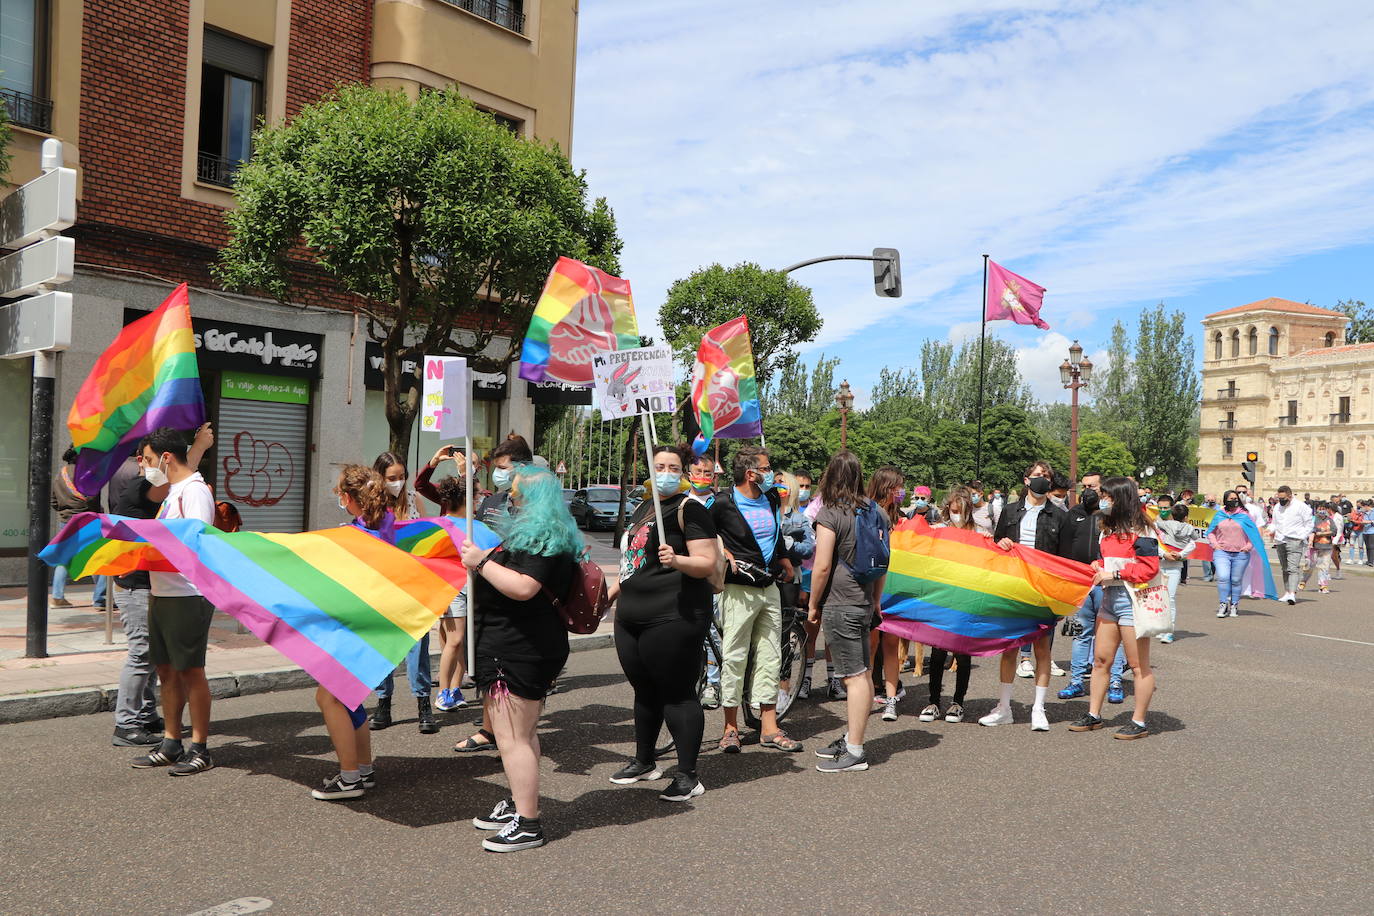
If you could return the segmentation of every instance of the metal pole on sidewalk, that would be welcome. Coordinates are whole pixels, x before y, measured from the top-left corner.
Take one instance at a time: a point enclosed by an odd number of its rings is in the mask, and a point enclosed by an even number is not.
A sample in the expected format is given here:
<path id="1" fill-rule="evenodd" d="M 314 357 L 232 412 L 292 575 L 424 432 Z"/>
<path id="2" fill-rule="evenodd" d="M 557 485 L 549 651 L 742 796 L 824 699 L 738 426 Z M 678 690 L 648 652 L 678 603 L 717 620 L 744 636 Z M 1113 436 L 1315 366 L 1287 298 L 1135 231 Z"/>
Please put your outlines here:
<path id="1" fill-rule="evenodd" d="M 30 433 L 31 439 L 28 498 L 29 526 L 27 584 L 26 658 L 47 658 L 48 594 L 48 566 L 37 556 L 50 540 L 50 522 L 49 499 L 52 482 L 52 428 L 56 356 L 40 350 L 33 357 Z"/>
<path id="2" fill-rule="evenodd" d="M 105 645 L 112 645 L 113 641 L 114 599 L 114 591 L 116 587 L 113 576 L 107 576 L 106 580 L 105 621 Z"/>
<path id="3" fill-rule="evenodd" d="M 981 478 L 981 466 L 983 443 L 983 409 L 985 374 L 985 350 L 987 283 L 989 254 L 984 254 L 982 293 L 982 301 L 980 307 L 979 381 L 978 398 L 976 406 L 977 418 L 977 433 L 975 453 L 975 478 Z"/>

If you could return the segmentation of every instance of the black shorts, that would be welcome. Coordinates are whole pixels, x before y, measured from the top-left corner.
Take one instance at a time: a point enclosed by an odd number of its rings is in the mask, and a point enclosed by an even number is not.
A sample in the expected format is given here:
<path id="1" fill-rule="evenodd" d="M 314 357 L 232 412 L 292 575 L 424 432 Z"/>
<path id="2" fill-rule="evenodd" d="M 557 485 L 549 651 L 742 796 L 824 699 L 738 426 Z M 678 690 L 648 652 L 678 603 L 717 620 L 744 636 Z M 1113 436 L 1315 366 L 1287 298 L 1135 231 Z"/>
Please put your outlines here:
<path id="1" fill-rule="evenodd" d="M 176 672 L 205 667 L 209 632 L 214 610 L 210 603 L 200 596 L 178 596 L 170 597 L 153 595 L 149 600 L 148 626 L 149 656 L 154 665 L 170 665 Z"/>
<path id="2" fill-rule="evenodd" d="M 476 668 L 473 677 L 482 695 L 489 695 L 498 681 L 503 682 L 505 687 L 512 695 L 529 700 L 543 700 L 566 663 L 567 653 L 560 657 L 534 660 L 503 658 L 499 659 L 478 654 L 475 659 Z"/>

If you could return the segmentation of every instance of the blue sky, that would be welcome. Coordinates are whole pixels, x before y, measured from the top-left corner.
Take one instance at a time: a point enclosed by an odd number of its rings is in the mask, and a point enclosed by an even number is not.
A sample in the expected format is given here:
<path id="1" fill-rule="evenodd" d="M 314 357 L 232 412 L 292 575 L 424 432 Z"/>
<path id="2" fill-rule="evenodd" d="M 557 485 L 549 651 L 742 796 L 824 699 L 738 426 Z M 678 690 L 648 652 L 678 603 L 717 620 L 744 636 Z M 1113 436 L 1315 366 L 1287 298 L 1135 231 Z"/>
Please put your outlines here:
<path id="1" fill-rule="evenodd" d="M 652 325 L 667 286 L 702 265 L 750 260 L 778 268 L 814 256 L 896 246 L 902 253 L 905 295 L 900 301 L 874 297 L 868 264 L 847 261 L 807 268 L 794 276 L 812 287 L 826 327 L 807 353 L 840 356 L 840 372 L 863 394 L 883 366 L 910 366 L 924 337 L 959 340 L 977 332 L 982 253 L 1048 288 L 1044 313 L 1050 332 L 995 323 L 988 329 L 1017 347 L 1024 373 L 1040 399 L 1062 399 L 1055 369 L 1076 337 L 1099 362 L 1113 322 L 1161 300 L 1196 321 L 1210 312 L 1273 295 L 1328 306 L 1345 297 L 1374 300 L 1374 11 L 1374 4 L 1330 0 L 1205 3 L 1192 0 L 961 2 L 955 0 L 713 3 L 706 0 L 589 0 L 581 5 L 573 159 L 616 210 L 642 325 Z"/>

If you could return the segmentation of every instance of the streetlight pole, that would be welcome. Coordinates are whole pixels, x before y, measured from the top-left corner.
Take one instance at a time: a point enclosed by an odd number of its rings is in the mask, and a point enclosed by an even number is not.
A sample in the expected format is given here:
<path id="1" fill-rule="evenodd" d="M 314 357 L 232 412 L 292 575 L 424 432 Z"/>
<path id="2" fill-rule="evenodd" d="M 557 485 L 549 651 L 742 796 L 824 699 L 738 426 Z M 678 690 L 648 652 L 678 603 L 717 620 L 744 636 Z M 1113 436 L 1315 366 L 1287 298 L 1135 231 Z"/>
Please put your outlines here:
<path id="1" fill-rule="evenodd" d="M 853 405 L 854 398 L 847 380 L 843 380 L 835 398 L 841 417 L 841 446 L 842 450 L 847 448 L 847 415 Z"/>
<path id="2" fill-rule="evenodd" d="M 1069 475 L 1072 484 L 1076 484 L 1078 477 L 1079 396 L 1079 390 L 1087 385 L 1090 380 L 1093 368 L 1092 362 L 1083 355 L 1083 347 L 1075 340 L 1069 349 L 1069 358 L 1059 366 L 1062 386 L 1071 391 L 1070 464 Z M 1070 494 L 1075 491 L 1071 488 Z"/>

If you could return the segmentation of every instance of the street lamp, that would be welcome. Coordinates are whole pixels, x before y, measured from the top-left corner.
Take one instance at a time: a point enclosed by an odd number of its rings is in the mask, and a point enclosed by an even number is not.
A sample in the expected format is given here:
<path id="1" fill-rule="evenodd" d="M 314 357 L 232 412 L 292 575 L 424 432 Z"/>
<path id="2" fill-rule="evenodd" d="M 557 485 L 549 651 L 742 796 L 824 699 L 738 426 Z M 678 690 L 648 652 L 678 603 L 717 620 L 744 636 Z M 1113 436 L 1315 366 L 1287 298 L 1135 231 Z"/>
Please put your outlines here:
<path id="1" fill-rule="evenodd" d="M 841 449 L 847 448 L 847 414 L 853 408 L 854 398 L 847 380 L 843 380 L 838 391 L 835 400 L 840 412 L 842 425 L 841 432 Z"/>
<path id="2" fill-rule="evenodd" d="M 1079 394 L 1079 389 L 1087 385 L 1091 378 L 1093 366 L 1089 358 L 1084 357 L 1081 345 L 1075 340 L 1069 350 L 1069 357 L 1059 368 L 1062 386 L 1071 391 L 1070 469 L 1069 474 L 1072 483 L 1076 484 L 1078 477 Z"/>

